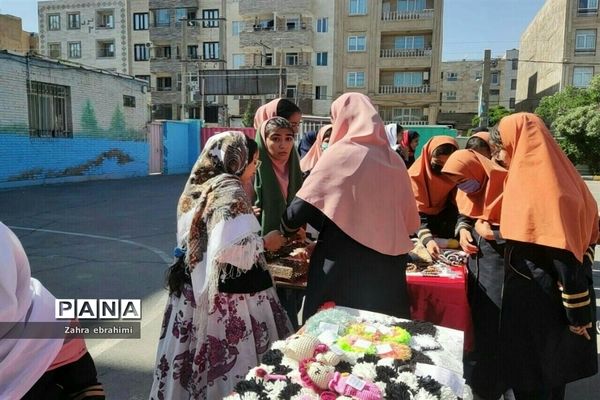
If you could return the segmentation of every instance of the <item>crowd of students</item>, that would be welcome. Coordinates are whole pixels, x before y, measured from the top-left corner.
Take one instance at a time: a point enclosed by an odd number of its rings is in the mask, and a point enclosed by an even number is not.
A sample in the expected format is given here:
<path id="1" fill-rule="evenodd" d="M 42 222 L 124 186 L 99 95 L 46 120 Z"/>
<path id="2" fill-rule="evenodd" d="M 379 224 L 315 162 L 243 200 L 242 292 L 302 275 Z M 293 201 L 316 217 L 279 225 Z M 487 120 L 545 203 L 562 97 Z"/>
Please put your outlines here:
<path id="1" fill-rule="evenodd" d="M 308 225 L 319 235 L 302 253 L 310 262 L 302 319 L 307 320 L 325 301 L 410 319 L 405 269 L 416 236 L 435 260 L 442 252 L 436 238 L 458 237 L 463 250 L 470 254 L 468 292 L 475 332 L 475 350 L 468 359 L 472 369 L 467 379 L 479 399 L 498 399 L 511 388 L 516 399 L 563 399 L 567 383 L 598 373 L 592 267 L 598 234 L 598 208 L 594 198 L 541 119 L 533 114 L 519 113 L 503 118 L 498 126 L 472 136 L 462 151 L 453 137 L 437 136 L 426 142 L 419 157 L 414 158 L 420 135 L 395 124 L 385 126 L 369 97 L 358 93 L 345 93 L 331 104 L 331 124 L 302 139 L 298 151 L 294 144 L 302 116 L 300 108 L 286 99 L 277 99 L 261 107 L 255 115 L 256 140 L 231 130 L 210 138 L 192 170 L 177 206 L 177 257 L 168 274 L 169 296 L 161 332 L 150 399 L 218 399 L 228 394 L 276 340 L 285 338 L 298 328 L 297 316 L 303 299 L 295 292 L 275 289 L 263 252 L 278 250 L 293 237 L 305 239 Z M 2 228 L 3 244 L 10 243 L 12 275 L 19 273 L 17 289 L 4 290 L 23 298 L 27 307 L 16 304 L 13 311 L 23 318 L 28 305 L 43 304 L 44 291 L 19 290 L 19 285 L 29 285 L 28 268 L 14 235 Z M 44 379 L 64 344 L 54 341 L 46 346 L 37 369 L 26 378 Z M 76 390 L 99 390 L 92 362 L 81 347 L 69 361 L 89 370 L 88 378 Z M 0 343 L 0 360 L 11 360 L 11 345 Z"/>

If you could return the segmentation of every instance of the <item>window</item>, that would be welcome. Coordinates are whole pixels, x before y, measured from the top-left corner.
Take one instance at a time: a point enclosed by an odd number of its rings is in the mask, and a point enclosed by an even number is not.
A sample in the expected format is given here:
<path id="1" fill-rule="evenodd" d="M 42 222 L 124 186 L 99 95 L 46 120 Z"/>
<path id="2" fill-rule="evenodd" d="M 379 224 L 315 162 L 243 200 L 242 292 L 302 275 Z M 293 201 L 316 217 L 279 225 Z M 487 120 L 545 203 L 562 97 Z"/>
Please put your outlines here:
<path id="1" fill-rule="evenodd" d="M 573 78 L 573 86 L 577 87 L 582 88 L 588 87 L 593 76 L 594 72 L 594 67 L 574 67 Z"/>
<path id="2" fill-rule="evenodd" d="M 242 30 L 243 26 L 243 22 L 241 21 L 233 21 L 232 24 L 232 35 L 235 36 L 239 36 L 239 35 Z"/>
<path id="3" fill-rule="evenodd" d="M 499 72 L 492 72 L 491 75 L 491 84 L 494 85 L 498 85 L 499 83 L 500 78 L 499 76 Z"/>
<path id="4" fill-rule="evenodd" d="M 81 58 L 81 42 L 69 42 L 68 45 L 68 50 L 69 58 Z"/>
<path id="5" fill-rule="evenodd" d="M 115 44 L 114 40 L 103 40 L 101 41 L 97 41 L 97 58 L 108 58 L 115 57 Z"/>
<path id="6" fill-rule="evenodd" d="M 598 0 L 579 0 L 578 7 L 578 12 L 581 14 L 593 14 L 597 13 L 598 9 Z"/>
<path id="7" fill-rule="evenodd" d="M 420 121 L 423 116 L 423 110 L 419 108 L 393 108 L 393 120 L 399 122 L 413 122 Z"/>
<path id="8" fill-rule="evenodd" d="M 364 87 L 365 85 L 365 73 L 363 72 L 348 72 L 347 77 L 347 87 Z"/>
<path id="9" fill-rule="evenodd" d="M 166 27 L 170 26 L 171 9 L 157 9 L 155 10 L 154 11 L 154 25 L 157 27 Z"/>
<path id="10" fill-rule="evenodd" d="M 60 15 L 58 14 L 52 14 L 48 15 L 48 29 L 51 31 L 55 31 L 60 30 Z"/>
<path id="11" fill-rule="evenodd" d="M 288 85 L 286 88 L 286 98 L 288 98 L 295 99 L 297 94 L 297 89 L 296 85 Z"/>
<path id="12" fill-rule="evenodd" d="M 517 86 L 517 79 L 511 79 L 511 85 L 510 89 L 512 90 L 516 90 Z"/>
<path id="13" fill-rule="evenodd" d="M 123 95 L 123 103 L 124 107 L 135 107 L 136 105 L 135 96 Z"/>
<path id="14" fill-rule="evenodd" d="M 425 36 L 402 36 L 395 38 L 395 49 L 425 49 Z"/>
<path id="15" fill-rule="evenodd" d="M 245 54 L 233 54 L 233 69 L 238 69 L 245 65 Z"/>
<path id="16" fill-rule="evenodd" d="M 367 0 L 349 0 L 349 15 L 366 15 L 367 13 Z"/>
<path id="17" fill-rule="evenodd" d="M 477 71 L 476 73 L 475 71 L 475 79 L 477 80 L 481 80 L 482 78 L 482 73 L 481 71 Z"/>
<path id="18" fill-rule="evenodd" d="M 402 13 L 415 12 L 420 12 L 424 10 L 426 5 L 426 0 L 398 0 L 397 7 L 397 11 Z"/>
<path id="19" fill-rule="evenodd" d="M 137 61 L 145 61 L 149 60 L 149 47 L 146 46 L 146 44 L 135 44 L 134 47 L 134 60 Z"/>
<path id="20" fill-rule="evenodd" d="M 321 18 L 317 19 L 317 23 L 316 30 L 318 33 L 323 33 L 328 32 L 328 18 L 324 17 L 326 18 Z"/>
<path id="21" fill-rule="evenodd" d="M 219 50 L 219 42 L 204 42 L 203 45 L 203 49 L 204 59 L 219 59 L 220 55 Z"/>
<path id="22" fill-rule="evenodd" d="M 576 52 L 587 52 L 595 50 L 596 38 L 596 30 L 576 30 Z"/>
<path id="23" fill-rule="evenodd" d="M 423 72 L 419 71 L 415 72 L 394 72 L 394 87 L 414 87 L 423 86 Z"/>
<path id="24" fill-rule="evenodd" d="M 219 10 L 217 9 L 210 9 L 208 10 L 203 10 L 203 15 L 202 13 L 203 19 L 202 26 L 205 28 L 214 28 L 219 27 Z"/>
<path id="25" fill-rule="evenodd" d="M 198 46 L 199 45 L 188 45 L 187 48 L 187 57 L 192 60 L 199 59 Z"/>
<path id="26" fill-rule="evenodd" d="M 446 100 L 456 100 L 457 95 L 456 92 L 457 91 L 449 91 L 447 92 L 446 93 Z"/>
<path id="27" fill-rule="evenodd" d="M 149 28 L 149 17 L 148 13 L 134 13 L 133 16 L 133 23 L 134 25 L 133 29 L 136 30 L 148 30 Z"/>
<path id="28" fill-rule="evenodd" d="M 366 36 L 362 35 L 358 36 L 349 36 L 348 39 L 348 52 L 359 52 L 366 51 Z"/>
<path id="29" fill-rule="evenodd" d="M 512 64 L 512 70 L 518 70 L 518 59 L 513 59 L 511 60 Z"/>
<path id="30" fill-rule="evenodd" d="M 289 31 L 294 31 L 299 30 L 300 26 L 300 18 L 298 17 L 294 17 L 290 18 L 287 18 L 286 21 L 286 30 Z"/>
<path id="31" fill-rule="evenodd" d="M 457 81 L 458 79 L 458 73 L 454 72 L 449 72 L 445 75 L 447 76 L 447 81 Z"/>
<path id="32" fill-rule="evenodd" d="M 516 104 L 516 102 L 515 98 L 510 98 L 509 101 L 509 107 L 510 109 L 514 109 Z"/>
<path id="33" fill-rule="evenodd" d="M 273 64 L 273 54 L 271 53 L 266 53 L 264 59 L 264 65 L 267 66 L 272 66 Z"/>
<path id="34" fill-rule="evenodd" d="M 327 86 L 315 86 L 315 99 L 318 100 L 326 100 L 327 98 Z"/>
<path id="35" fill-rule="evenodd" d="M 498 89 L 491 89 L 489 93 L 491 97 L 492 96 L 499 96 L 500 92 Z"/>
<path id="36" fill-rule="evenodd" d="M 188 20 L 188 26 L 195 26 L 196 22 L 196 13 L 197 9 L 193 8 L 176 8 L 175 11 L 175 18 L 176 26 L 181 26 L 182 20 Z"/>
<path id="37" fill-rule="evenodd" d="M 29 125 L 30 136 L 37 137 L 57 137 L 68 138 L 72 137 L 72 125 L 71 104 L 70 87 L 51 84 L 34 81 L 28 81 L 27 83 Z"/>
<path id="38" fill-rule="evenodd" d="M 80 20 L 80 13 L 69 13 L 67 14 L 68 22 L 68 29 L 80 29 L 81 25 Z"/>
<path id="39" fill-rule="evenodd" d="M 316 57 L 316 61 L 317 66 L 327 66 L 328 64 L 328 53 L 326 52 L 317 52 Z"/>
<path id="40" fill-rule="evenodd" d="M 61 43 L 49 43 L 48 46 L 48 57 L 56 59 L 61 58 Z"/>
<path id="41" fill-rule="evenodd" d="M 285 64 L 289 66 L 294 66 L 299 64 L 299 62 L 298 53 L 286 53 L 285 60 Z"/>
<path id="42" fill-rule="evenodd" d="M 171 91 L 172 89 L 172 78 L 170 77 L 158 77 L 156 78 L 157 84 L 157 91 Z"/>
<path id="43" fill-rule="evenodd" d="M 150 83 L 150 75 L 135 75 L 135 78 L 142 80 L 144 80 L 149 83 Z"/>
<path id="44" fill-rule="evenodd" d="M 164 45 L 160 46 L 156 46 L 154 50 L 155 50 L 155 58 L 160 59 L 170 59 L 171 57 L 171 46 L 167 45 Z"/>
<path id="45" fill-rule="evenodd" d="M 114 11 L 112 10 L 100 10 L 102 11 L 97 11 L 96 16 L 96 22 L 97 20 L 96 28 L 109 29 L 113 29 L 114 27 Z"/>

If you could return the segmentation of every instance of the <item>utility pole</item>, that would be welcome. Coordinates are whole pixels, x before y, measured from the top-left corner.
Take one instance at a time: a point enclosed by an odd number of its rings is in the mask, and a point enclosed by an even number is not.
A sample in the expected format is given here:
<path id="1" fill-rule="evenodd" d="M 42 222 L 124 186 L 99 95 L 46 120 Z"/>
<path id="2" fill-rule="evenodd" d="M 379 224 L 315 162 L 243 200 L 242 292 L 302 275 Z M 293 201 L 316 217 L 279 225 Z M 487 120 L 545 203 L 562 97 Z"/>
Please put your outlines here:
<path id="1" fill-rule="evenodd" d="M 186 107 L 187 101 L 187 87 L 188 83 L 187 70 L 187 18 L 185 17 L 180 20 L 182 31 L 182 42 L 180 51 L 181 73 L 181 105 L 180 120 L 185 120 L 187 117 Z"/>
<path id="2" fill-rule="evenodd" d="M 487 128 L 489 123 L 489 98 L 491 75 L 491 50 L 486 48 L 484 55 L 484 62 L 483 81 L 481 87 L 481 110 L 480 121 L 479 126 L 483 128 Z"/>

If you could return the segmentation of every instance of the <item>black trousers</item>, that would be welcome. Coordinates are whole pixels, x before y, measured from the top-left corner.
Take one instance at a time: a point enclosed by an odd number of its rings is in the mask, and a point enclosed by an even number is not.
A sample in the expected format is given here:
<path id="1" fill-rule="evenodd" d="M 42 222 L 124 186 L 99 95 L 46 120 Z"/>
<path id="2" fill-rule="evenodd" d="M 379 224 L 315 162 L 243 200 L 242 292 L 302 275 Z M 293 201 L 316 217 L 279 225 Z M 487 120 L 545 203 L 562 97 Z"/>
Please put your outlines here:
<path id="1" fill-rule="evenodd" d="M 40 378 L 21 400 L 64 400 L 77 398 L 83 400 L 105 400 L 104 391 L 101 384 L 97 380 L 97 372 L 91 354 L 87 353 L 75 362 L 63 366 L 47 372 Z"/>

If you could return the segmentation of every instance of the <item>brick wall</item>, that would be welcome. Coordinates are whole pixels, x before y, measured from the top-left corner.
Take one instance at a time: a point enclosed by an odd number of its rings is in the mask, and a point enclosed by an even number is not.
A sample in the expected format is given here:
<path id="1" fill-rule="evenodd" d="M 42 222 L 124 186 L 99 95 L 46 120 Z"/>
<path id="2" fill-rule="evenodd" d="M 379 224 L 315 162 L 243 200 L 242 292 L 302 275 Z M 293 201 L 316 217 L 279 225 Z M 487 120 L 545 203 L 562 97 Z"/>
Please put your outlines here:
<path id="1" fill-rule="evenodd" d="M 0 86 L 2 90 L 0 97 L 0 182 L 0 188 L 35 184 L 60 182 L 98 178 L 117 178 L 144 175 L 148 174 L 148 146 L 146 136 L 146 124 L 149 119 L 149 96 L 142 88 L 145 83 L 126 77 L 79 68 L 37 58 L 28 58 L 7 53 L 0 53 Z M 66 86 L 70 89 L 70 109 L 73 131 L 72 138 L 44 138 L 30 136 L 27 91 L 27 76 L 34 81 Z M 124 95 L 135 98 L 135 107 L 124 107 Z"/>

